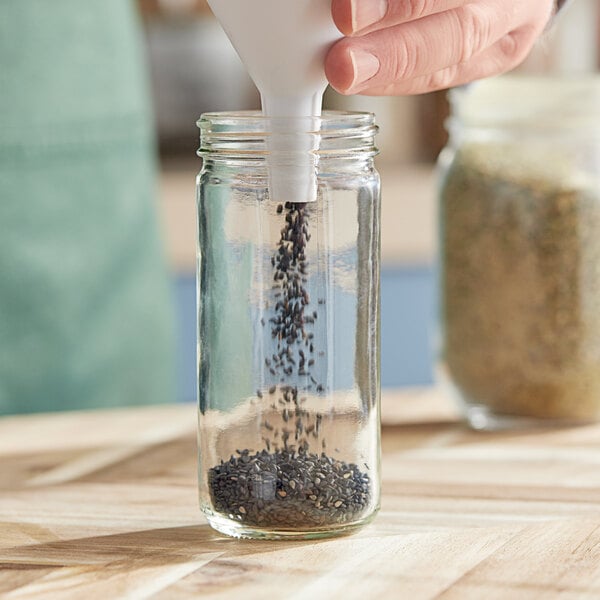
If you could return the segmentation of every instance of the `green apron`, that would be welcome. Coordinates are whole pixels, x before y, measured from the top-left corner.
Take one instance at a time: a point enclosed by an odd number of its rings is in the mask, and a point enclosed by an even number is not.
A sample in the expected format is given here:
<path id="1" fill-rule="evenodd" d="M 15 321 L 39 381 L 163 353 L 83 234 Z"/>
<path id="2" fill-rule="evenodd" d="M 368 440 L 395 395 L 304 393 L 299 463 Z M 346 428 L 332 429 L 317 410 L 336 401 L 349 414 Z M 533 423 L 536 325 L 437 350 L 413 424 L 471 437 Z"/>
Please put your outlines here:
<path id="1" fill-rule="evenodd" d="M 173 326 L 171 299 L 156 219 L 153 142 L 140 36 L 134 6 L 125 0 L 87 1 L 71 0 L 9 0 L 0 3 L 0 414 L 169 402 L 174 399 Z"/>

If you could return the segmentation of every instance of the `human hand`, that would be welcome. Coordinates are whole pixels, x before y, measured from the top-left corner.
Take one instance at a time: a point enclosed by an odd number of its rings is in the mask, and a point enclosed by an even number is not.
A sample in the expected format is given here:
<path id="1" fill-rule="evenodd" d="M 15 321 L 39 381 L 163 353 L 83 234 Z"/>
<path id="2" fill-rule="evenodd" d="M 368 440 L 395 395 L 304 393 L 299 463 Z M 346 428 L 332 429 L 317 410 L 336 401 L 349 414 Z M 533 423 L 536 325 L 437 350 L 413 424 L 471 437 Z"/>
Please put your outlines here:
<path id="1" fill-rule="evenodd" d="M 331 48 L 326 58 L 325 67 L 326 75 L 334 88 L 343 94 L 390 95 L 417 94 L 450 87 L 510 70 L 523 61 L 546 26 L 552 14 L 556 0 L 332 0 L 332 14 L 336 24 L 345 37 Z"/>

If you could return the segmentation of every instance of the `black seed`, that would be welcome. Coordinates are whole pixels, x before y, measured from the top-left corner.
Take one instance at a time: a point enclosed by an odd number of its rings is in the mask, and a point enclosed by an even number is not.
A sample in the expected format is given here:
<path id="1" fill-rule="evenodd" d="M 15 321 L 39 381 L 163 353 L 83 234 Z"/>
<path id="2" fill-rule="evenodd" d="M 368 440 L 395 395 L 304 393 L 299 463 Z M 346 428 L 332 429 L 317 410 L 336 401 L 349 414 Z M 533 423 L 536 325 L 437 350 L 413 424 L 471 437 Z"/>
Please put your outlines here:
<path id="1" fill-rule="evenodd" d="M 247 449 L 241 455 L 210 469 L 208 475 L 209 490 L 216 510 L 225 515 L 238 515 L 237 519 L 246 524 L 267 527 L 285 526 L 298 529 L 350 522 L 359 518 L 368 507 L 371 495 L 369 476 L 358 471 L 357 467 L 321 454 L 312 454 L 305 451 L 279 450 L 272 452 L 265 450 L 251 455 Z M 344 479 L 342 474 L 350 473 L 350 478 Z"/>

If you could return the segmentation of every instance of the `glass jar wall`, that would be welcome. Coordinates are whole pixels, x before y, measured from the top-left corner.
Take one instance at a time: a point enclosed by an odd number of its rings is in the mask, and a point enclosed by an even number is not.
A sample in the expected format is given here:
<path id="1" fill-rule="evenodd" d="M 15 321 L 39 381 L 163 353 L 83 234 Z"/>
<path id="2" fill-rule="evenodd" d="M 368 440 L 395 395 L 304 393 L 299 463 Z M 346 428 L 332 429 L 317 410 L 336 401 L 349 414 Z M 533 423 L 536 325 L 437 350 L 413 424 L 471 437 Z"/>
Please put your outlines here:
<path id="1" fill-rule="evenodd" d="M 590 421 L 600 418 L 600 80 L 596 77 L 578 79 L 502 77 L 452 92 L 453 115 L 450 121 L 451 143 L 441 156 L 442 181 L 440 199 L 440 281 L 442 329 L 441 363 L 443 376 L 474 428 L 491 428 L 537 423 Z"/>
<path id="2" fill-rule="evenodd" d="M 201 507 L 212 527 L 232 536 L 264 538 L 328 536 L 344 532 L 369 522 L 379 507 L 379 178 L 373 166 L 375 125 L 371 114 L 325 113 L 321 119 L 294 124 L 290 132 L 255 113 L 213 113 L 200 119 L 202 168 L 198 181 L 198 258 L 199 479 Z M 302 135 L 320 149 L 310 153 L 317 184 L 317 201 L 295 204 L 269 195 L 269 148 L 276 135 Z"/>

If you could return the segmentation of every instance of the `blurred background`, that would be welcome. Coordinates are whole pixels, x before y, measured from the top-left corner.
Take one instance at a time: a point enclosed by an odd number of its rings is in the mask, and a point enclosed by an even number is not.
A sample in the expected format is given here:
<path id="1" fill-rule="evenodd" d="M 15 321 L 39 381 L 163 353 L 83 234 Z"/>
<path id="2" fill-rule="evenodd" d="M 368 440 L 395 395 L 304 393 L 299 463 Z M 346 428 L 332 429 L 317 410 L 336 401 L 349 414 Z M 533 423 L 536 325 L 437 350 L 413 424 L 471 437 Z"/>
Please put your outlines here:
<path id="1" fill-rule="evenodd" d="M 194 401 L 196 396 L 195 269 L 195 177 L 199 169 L 197 120 L 203 112 L 260 108 L 258 95 L 232 47 L 203 0 L 109 0 L 84 5 L 77 0 L 21 0 L 0 5 L 0 414 L 169 401 Z M 435 346 L 436 158 L 446 142 L 444 122 L 449 113 L 445 92 L 398 98 L 343 97 L 328 89 L 324 108 L 375 112 L 379 126 L 377 165 L 382 177 L 382 383 L 384 387 L 423 386 L 433 383 Z M 574 0 L 520 70 L 533 73 L 597 71 L 600 64 L 600 3 L 596 0 Z M 152 202 L 155 174 L 157 178 L 158 223 Z M 161 244 L 167 251 L 166 277 Z M 175 300 L 175 314 L 170 311 L 169 296 Z"/>
<path id="2" fill-rule="evenodd" d="M 163 223 L 177 303 L 178 325 L 178 372 L 180 401 L 195 400 L 195 248 L 194 177 L 200 165 L 194 153 L 198 143 L 194 121 L 205 111 L 259 108 L 259 98 L 241 63 L 204 0 L 140 0 L 139 5 L 144 24 L 161 161 L 160 194 Z M 377 165 L 382 177 L 382 268 L 381 291 L 382 347 L 382 383 L 383 387 L 424 386 L 434 381 L 436 310 L 435 306 L 436 194 L 435 160 L 446 142 L 444 123 L 449 111 L 445 92 L 398 98 L 344 97 L 328 89 L 324 108 L 375 112 L 379 126 Z M 591 71 L 600 67 L 600 11 L 597 0 L 576 0 L 562 16 L 559 23 L 519 70 L 532 73 Z"/>
<path id="3" fill-rule="evenodd" d="M 204 111 L 260 108 L 258 94 L 224 33 L 202 0 L 141 0 L 140 5 L 144 19 L 161 158 L 161 205 L 178 306 L 180 399 L 195 399 L 195 274 L 194 176 L 200 165 L 194 153 L 199 141 L 194 121 Z M 435 226 L 433 162 L 445 142 L 443 122 L 447 112 L 445 93 L 409 98 L 345 98 L 329 89 L 325 98 L 325 108 L 374 111 L 381 129 L 377 141 L 381 153 L 377 160 L 383 183 L 382 346 L 382 382 L 384 386 L 423 385 L 432 382 L 433 318 L 433 273 Z"/>

